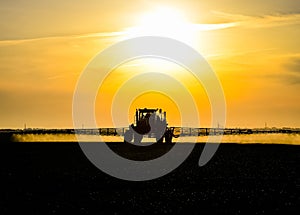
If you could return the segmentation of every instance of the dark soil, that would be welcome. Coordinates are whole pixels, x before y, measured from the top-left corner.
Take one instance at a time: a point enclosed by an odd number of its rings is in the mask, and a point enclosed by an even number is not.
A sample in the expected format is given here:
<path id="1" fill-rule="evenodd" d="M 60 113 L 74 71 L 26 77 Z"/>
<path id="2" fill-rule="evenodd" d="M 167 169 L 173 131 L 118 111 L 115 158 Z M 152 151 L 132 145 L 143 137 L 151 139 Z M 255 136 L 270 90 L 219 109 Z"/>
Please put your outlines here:
<path id="1" fill-rule="evenodd" d="M 198 161 L 204 144 L 197 144 L 188 159 L 180 166 L 168 175 L 154 180 L 141 182 L 133 182 L 116 179 L 102 172 L 90 163 L 81 150 L 77 143 L 15 143 L 6 141 L 1 143 L 0 162 L 0 176 L 1 180 L 0 191 L 0 214 L 12 214 L 17 211 L 27 214 L 54 214 L 59 213 L 70 214 L 74 213 L 87 214 L 156 214 L 160 213 L 183 214 L 211 214 L 215 213 L 226 214 L 261 214 L 265 213 L 278 214 L 297 214 L 300 210 L 299 201 L 300 185 L 299 174 L 300 146 L 287 145 L 255 144 L 221 144 L 215 155 L 208 164 L 203 167 L 198 167 Z M 140 151 L 127 147 L 119 143 L 111 143 L 110 147 L 119 154 L 138 160 L 145 158 L 151 158 L 153 154 L 160 155 L 170 150 L 171 146 L 163 145 Z"/>

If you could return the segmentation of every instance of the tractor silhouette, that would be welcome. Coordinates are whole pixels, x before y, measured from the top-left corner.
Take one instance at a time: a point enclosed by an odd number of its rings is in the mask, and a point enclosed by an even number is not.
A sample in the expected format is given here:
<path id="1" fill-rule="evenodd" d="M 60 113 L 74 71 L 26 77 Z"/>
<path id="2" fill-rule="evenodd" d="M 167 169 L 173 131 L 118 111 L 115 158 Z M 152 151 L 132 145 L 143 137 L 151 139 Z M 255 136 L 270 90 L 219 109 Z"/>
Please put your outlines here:
<path id="1" fill-rule="evenodd" d="M 167 127 L 166 112 L 162 112 L 162 109 L 152 109 L 145 108 L 141 109 L 136 109 L 135 118 L 135 122 L 129 126 L 129 130 L 126 131 L 124 135 L 124 142 L 132 142 L 133 139 L 134 144 L 139 144 L 142 140 L 144 135 L 148 135 L 148 137 L 155 137 L 157 143 L 163 143 L 164 138 L 166 143 L 172 143 L 174 128 L 172 127 Z"/>

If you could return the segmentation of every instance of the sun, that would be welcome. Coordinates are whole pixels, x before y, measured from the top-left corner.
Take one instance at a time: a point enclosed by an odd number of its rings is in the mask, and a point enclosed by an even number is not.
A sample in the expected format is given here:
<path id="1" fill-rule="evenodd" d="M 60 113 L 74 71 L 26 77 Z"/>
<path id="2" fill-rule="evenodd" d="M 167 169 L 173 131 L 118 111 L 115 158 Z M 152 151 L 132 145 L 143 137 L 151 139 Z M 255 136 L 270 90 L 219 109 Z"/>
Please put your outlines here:
<path id="1" fill-rule="evenodd" d="M 140 22 L 141 25 L 154 30 L 158 30 L 163 33 L 166 27 L 169 31 L 171 29 L 175 29 L 178 27 L 178 23 L 181 26 L 185 24 L 186 24 L 186 20 L 184 16 L 181 12 L 177 10 L 172 8 L 168 8 L 164 7 L 165 8 L 159 8 L 154 11 L 146 13 L 141 17 Z"/>
<path id="2" fill-rule="evenodd" d="M 194 34 L 192 26 L 192 23 L 189 23 L 185 15 L 180 11 L 173 8 L 165 7 L 159 7 L 152 11 L 142 14 L 138 19 L 137 26 L 126 29 L 129 37 L 146 36 L 160 36 L 172 38 L 186 43 L 192 45 L 194 41 Z"/>

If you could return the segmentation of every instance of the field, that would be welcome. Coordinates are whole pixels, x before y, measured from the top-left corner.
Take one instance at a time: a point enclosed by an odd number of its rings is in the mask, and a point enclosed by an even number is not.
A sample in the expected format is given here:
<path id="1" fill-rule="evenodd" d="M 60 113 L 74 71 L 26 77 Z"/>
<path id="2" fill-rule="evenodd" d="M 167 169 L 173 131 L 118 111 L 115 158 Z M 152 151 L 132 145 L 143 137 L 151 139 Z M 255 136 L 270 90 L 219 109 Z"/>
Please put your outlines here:
<path id="1" fill-rule="evenodd" d="M 78 144 L 69 142 L 62 143 L 56 142 L 23 143 L 1 142 L 1 188 L 0 214 L 11 214 L 16 210 L 22 209 L 23 213 L 34 214 L 78 213 L 85 214 L 114 214 L 125 213 L 136 214 L 179 213 L 200 214 L 207 213 L 238 214 L 243 213 L 260 214 L 268 212 L 274 214 L 289 214 L 299 212 L 300 174 L 299 164 L 300 152 L 300 147 L 296 145 L 250 144 L 221 144 L 213 159 L 206 165 L 200 168 L 197 163 L 204 144 L 196 144 L 192 153 L 184 163 L 174 171 L 163 177 L 154 180 L 142 182 L 132 182 L 116 179 L 102 172 L 92 165 L 82 152 Z M 109 143 L 110 148 L 119 153 L 137 160 L 161 154 L 169 150 L 171 145 L 162 145 L 139 152 L 120 143 Z"/>

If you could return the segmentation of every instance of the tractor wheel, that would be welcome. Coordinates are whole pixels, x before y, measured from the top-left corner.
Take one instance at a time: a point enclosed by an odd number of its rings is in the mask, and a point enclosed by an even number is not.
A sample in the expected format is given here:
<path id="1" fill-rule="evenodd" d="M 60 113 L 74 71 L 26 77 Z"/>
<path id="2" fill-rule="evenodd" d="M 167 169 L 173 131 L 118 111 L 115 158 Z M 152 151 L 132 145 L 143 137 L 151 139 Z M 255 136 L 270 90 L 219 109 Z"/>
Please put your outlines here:
<path id="1" fill-rule="evenodd" d="M 160 144 L 161 143 L 163 143 L 164 135 L 160 134 L 156 134 L 156 142 Z"/>
<path id="2" fill-rule="evenodd" d="M 136 133 L 134 135 L 134 143 L 136 144 L 140 144 L 143 137 L 143 135 Z"/>
<path id="3" fill-rule="evenodd" d="M 173 135 L 171 131 L 169 130 L 167 130 L 165 134 L 165 142 L 170 144 L 171 142 L 172 144 L 172 139 Z"/>
<path id="4" fill-rule="evenodd" d="M 127 130 L 124 135 L 124 142 L 131 142 L 133 138 L 133 131 L 131 130 Z"/>
<path id="5" fill-rule="evenodd" d="M 163 139 L 164 139 L 162 136 L 161 138 L 157 140 L 157 143 L 161 144 L 162 142 L 163 144 Z"/>

